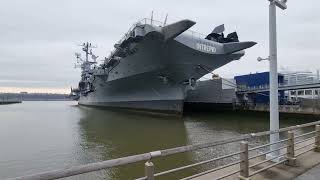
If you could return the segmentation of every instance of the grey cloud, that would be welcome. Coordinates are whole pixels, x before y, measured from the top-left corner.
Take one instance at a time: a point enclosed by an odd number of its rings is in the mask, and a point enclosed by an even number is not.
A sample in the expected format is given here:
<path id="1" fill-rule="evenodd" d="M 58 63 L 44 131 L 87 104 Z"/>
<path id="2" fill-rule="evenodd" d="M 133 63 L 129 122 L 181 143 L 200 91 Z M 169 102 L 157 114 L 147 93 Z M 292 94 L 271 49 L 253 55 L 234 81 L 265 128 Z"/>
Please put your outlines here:
<path id="1" fill-rule="evenodd" d="M 73 69 L 74 59 L 74 52 L 79 51 L 77 44 L 86 41 L 90 41 L 100 47 L 95 52 L 101 57 L 105 56 L 112 50 L 113 46 L 134 22 L 147 16 L 154 10 L 154 18 L 162 20 L 167 12 L 169 16 L 169 22 L 185 19 L 192 19 L 198 23 L 192 29 L 204 33 L 208 33 L 217 25 L 224 23 L 228 32 L 237 31 L 241 40 L 250 40 L 257 41 L 258 45 L 247 51 L 247 55 L 241 60 L 233 62 L 215 71 L 223 76 L 230 77 L 234 75 L 267 70 L 269 65 L 265 62 L 259 64 L 256 60 L 257 56 L 268 56 L 268 0 L 249 0 L 245 1 L 229 0 L 220 1 L 216 0 L 207 0 L 199 1 L 191 0 L 177 1 L 163 0 L 133 0 L 111 1 L 93 0 L 89 1 L 79 0 L 59 0 L 51 1 L 31 0 L 27 1 L 15 0 L 3 0 L 0 9 L 0 81 L 0 86 L 14 86 L 51 87 L 62 88 L 76 85 L 79 78 L 79 70 Z M 288 10 L 284 11 L 278 10 L 278 22 L 279 66 L 284 66 L 299 70 L 314 70 L 319 68 L 319 55 L 318 51 L 320 36 L 320 25 L 319 21 L 320 14 L 316 8 L 320 5 L 319 1 L 311 0 L 303 7 L 299 1 L 288 1 Z"/>

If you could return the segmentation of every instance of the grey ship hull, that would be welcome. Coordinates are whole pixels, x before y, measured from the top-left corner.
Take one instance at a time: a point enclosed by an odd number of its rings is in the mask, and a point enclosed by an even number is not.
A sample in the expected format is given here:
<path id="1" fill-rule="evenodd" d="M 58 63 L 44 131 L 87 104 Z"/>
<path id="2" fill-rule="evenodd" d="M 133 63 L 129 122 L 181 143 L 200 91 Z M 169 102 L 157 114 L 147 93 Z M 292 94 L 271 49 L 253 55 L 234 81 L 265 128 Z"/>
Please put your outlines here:
<path id="1" fill-rule="evenodd" d="M 155 30 L 145 35 L 141 41 L 132 45 L 136 49 L 135 53 L 122 59 L 119 64 L 112 68 L 107 75 L 103 74 L 96 74 L 92 82 L 95 91 L 80 96 L 79 103 L 81 105 L 112 107 L 127 108 L 181 114 L 183 111 L 183 103 L 187 93 L 190 88 L 190 84 L 185 83 L 191 78 L 198 79 L 209 72 L 198 65 L 206 67 L 212 70 L 216 69 L 234 60 L 240 59 L 240 57 L 244 55 L 244 51 L 239 51 L 235 53 L 223 54 L 217 49 L 217 53 L 212 53 L 201 51 L 196 49 L 198 41 L 194 41 L 191 36 L 182 34 L 169 41 L 163 41 L 163 35 Z"/>
<path id="2" fill-rule="evenodd" d="M 157 84 L 158 79 L 155 73 L 150 72 L 148 73 L 144 73 L 137 75 L 124 78 L 110 82 L 105 83 L 102 79 L 97 80 L 96 89 L 94 92 L 90 93 L 86 96 L 81 96 L 79 100 L 79 104 L 82 105 L 109 107 L 128 108 L 138 110 L 145 110 L 161 112 L 166 113 L 179 113 L 183 111 L 183 106 L 184 94 L 183 90 L 181 86 L 168 86 L 158 82 Z"/>

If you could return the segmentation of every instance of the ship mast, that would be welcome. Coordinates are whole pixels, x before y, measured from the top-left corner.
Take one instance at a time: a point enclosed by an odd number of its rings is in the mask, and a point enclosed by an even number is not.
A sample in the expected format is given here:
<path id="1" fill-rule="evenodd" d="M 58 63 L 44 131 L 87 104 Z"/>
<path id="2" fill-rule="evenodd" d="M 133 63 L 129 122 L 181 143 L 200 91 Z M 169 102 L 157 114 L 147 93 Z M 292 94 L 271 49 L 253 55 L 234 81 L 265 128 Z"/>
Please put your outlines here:
<path id="1" fill-rule="evenodd" d="M 87 42 L 80 45 L 78 45 L 82 47 L 82 51 L 86 52 L 85 53 L 85 59 L 82 59 L 80 53 L 75 53 L 77 60 L 75 67 L 80 67 L 82 69 L 82 73 L 86 73 L 87 72 L 91 69 L 91 65 L 95 64 L 97 63 L 96 58 L 97 60 L 98 56 L 94 55 L 92 51 L 93 48 L 96 48 L 96 46 L 93 46 L 91 43 Z M 91 58 L 92 60 L 89 59 L 89 55 L 91 55 Z"/>
<path id="2" fill-rule="evenodd" d="M 89 48 L 90 48 L 91 53 L 92 53 L 91 49 L 92 50 L 91 48 L 96 48 L 92 46 L 91 43 L 86 42 L 88 43 L 84 43 L 81 45 L 83 48 L 83 50 L 86 54 L 86 60 L 84 61 L 88 62 L 89 60 L 89 53 L 90 55 Z"/>
<path id="3" fill-rule="evenodd" d="M 79 93 L 85 94 L 93 91 L 93 88 L 92 79 L 94 79 L 93 70 L 95 67 L 96 62 L 97 64 L 97 58 L 100 56 L 96 56 L 92 51 L 93 48 L 96 48 L 96 46 L 93 46 L 91 43 L 87 42 L 80 45 L 78 45 L 82 47 L 82 51 L 86 52 L 85 53 L 85 58 L 84 60 L 81 56 L 81 53 L 75 53 L 76 58 L 77 60 L 75 66 L 75 68 L 81 68 L 81 80 L 80 80 L 78 89 L 76 94 L 79 95 Z"/>

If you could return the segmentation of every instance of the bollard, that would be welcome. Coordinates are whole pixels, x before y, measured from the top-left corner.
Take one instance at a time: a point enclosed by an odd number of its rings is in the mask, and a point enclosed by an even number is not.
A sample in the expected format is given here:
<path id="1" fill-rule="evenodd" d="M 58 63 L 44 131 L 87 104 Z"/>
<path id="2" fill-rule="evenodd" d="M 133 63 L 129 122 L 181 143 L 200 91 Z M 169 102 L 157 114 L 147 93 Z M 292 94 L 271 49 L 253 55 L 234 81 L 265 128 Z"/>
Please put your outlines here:
<path id="1" fill-rule="evenodd" d="M 316 152 L 320 152 L 320 125 L 316 125 L 315 130 L 315 144 L 314 151 Z"/>
<path id="2" fill-rule="evenodd" d="M 151 161 L 147 161 L 145 164 L 145 175 L 147 179 L 148 180 L 154 180 L 154 165 Z"/>
<path id="3" fill-rule="evenodd" d="M 292 131 L 288 131 L 288 133 L 287 150 L 286 159 L 287 157 L 286 165 L 292 166 L 296 166 L 295 150 L 294 145 L 294 133 Z"/>
<path id="4" fill-rule="evenodd" d="M 248 157 L 249 159 L 248 154 L 248 142 L 246 141 L 242 141 L 240 144 L 240 152 L 241 150 L 240 157 L 240 174 L 239 179 L 244 180 L 250 180 L 249 175 L 249 162 Z"/>

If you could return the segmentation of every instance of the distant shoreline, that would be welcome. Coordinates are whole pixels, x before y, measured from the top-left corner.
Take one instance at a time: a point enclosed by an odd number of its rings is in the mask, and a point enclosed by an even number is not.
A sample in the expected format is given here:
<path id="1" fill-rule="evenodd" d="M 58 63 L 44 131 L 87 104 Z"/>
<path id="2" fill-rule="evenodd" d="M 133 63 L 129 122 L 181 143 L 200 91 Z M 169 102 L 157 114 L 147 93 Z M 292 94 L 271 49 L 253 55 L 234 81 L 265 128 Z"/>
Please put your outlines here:
<path id="1" fill-rule="evenodd" d="M 22 100 L 25 101 L 75 101 L 71 99 L 25 99 L 27 100 Z"/>
<path id="2" fill-rule="evenodd" d="M 22 103 L 22 101 L 0 101 L 0 105 L 6 105 L 13 104 Z"/>
<path id="3" fill-rule="evenodd" d="M 72 101 L 67 94 L 60 94 L 42 93 L 30 93 L 24 92 L 22 93 L 0 93 L 0 102 L 13 101 Z"/>

